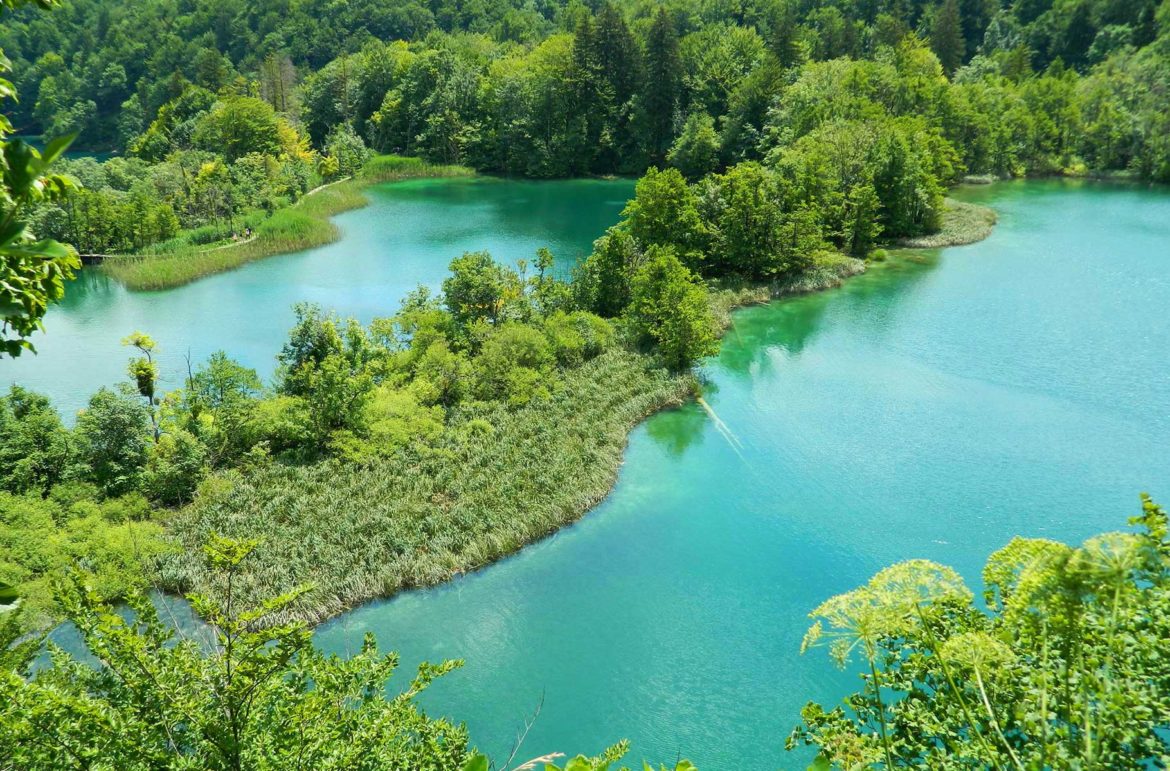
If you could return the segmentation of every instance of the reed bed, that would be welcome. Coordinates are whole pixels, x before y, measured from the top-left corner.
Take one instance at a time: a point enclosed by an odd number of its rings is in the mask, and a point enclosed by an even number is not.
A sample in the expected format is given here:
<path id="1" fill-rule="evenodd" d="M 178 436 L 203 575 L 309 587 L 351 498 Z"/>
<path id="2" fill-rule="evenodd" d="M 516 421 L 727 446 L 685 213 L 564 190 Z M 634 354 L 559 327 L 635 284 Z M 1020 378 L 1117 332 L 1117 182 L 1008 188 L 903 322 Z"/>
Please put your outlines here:
<path id="1" fill-rule="evenodd" d="M 432 585 L 497 560 L 581 517 L 608 494 L 615 480 L 629 431 L 645 417 L 664 407 L 682 403 L 695 389 L 691 377 L 669 375 L 638 354 L 615 349 L 566 374 L 563 386 L 554 396 L 519 409 L 495 408 L 454 420 L 436 444 L 416 445 L 389 459 L 354 463 L 329 462 L 299 467 L 278 465 L 212 478 L 193 505 L 175 515 L 170 534 L 185 548 L 165 558 L 159 572 L 163 585 L 176 590 L 218 591 L 200 565 L 200 546 L 211 532 L 263 541 L 236 587 L 248 605 L 307 582 L 315 587 L 285 615 L 316 623 L 357 604 L 408 588 Z"/>
<path id="2" fill-rule="evenodd" d="M 813 264 L 808 270 L 797 276 L 782 281 L 765 283 L 721 281 L 710 286 L 709 299 L 717 322 L 723 331 L 731 325 L 731 313 L 737 308 L 749 305 L 762 304 L 782 297 L 821 291 L 839 286 L 848 278 L 864 272 L 866 268 L 865 261 L 835 252 L 823 252 L 814 256 Z"/>
<path id="3" fill-rule="evenodd" d="M 981 241 L 989 237 L 997 221 L 997 216 L 994 210 L 984 206 L 958 201 L 948 198 L 945 203 L 942 225 L 938 233 L 900 240 L 897 245 L 903 248 L 939 248 L 966 245 Z"/>
<path id="4" fill-rule="evenodd" d="M 339 231 L 330 218 L 342 212 L 364 206 L 368 201 L 361 191 L 372 184 L 418 178 L 470 176 L 474 173 L 465 167 L 436 165 L 418 159 L 398 156 L 375 156 L 357 177 L 317 188 L 287 208 L 279 209 L 256 225 L 254 239 L 211 249 L 184 242 L 169 249 L 165 247 L 135 255 L 114 255 L 105 260 L 101 269 L 133 290 L 160 290 L 182 285 L 211 274 L 233 269 L 254 260 L 324 245 L 337 239 Z"/>

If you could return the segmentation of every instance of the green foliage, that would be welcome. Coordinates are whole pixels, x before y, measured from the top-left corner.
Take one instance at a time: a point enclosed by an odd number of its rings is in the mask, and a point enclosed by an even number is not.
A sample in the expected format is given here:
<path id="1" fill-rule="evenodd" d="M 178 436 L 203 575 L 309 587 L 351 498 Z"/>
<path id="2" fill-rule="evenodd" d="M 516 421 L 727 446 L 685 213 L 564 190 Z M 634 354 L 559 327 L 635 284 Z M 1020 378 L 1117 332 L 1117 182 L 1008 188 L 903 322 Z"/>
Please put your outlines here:
<path id="1" fill-rule="evenodd" d="M 779 175 L 757 163 L 748 162 L 736 165 L 722 175 L 712 175 L 701 194 L 705 217 L 713 234 L 713 243 L 702 270 L 709 275 L 738 275 L 757 280 L 777 279 L 798 274 L 809 266 L 813 254 L 824 245 L 815 212 L 803 208 L 789 209 L 791 205 L 783 199 Z"/>
<path id="2" fill-rule="evenodd" d="M 50 166 L 67 148 L 73 137 L 67 136 L 48 145 L 43 154 L 22 140 L 8 140 L 13 128 L 7 117 L 0 115 L 0 355 L 17 356 L 24 350 L 35 350 L 27 338 L 41 328 L 41 321 L 49 305 L 63 297 L 64 284 L 80 266 L 75 250 L 51 239 L 38 239 L 29 228 L 28 218 L 32 207 L 42 202 L 51 202 L 63 198 L 74 186 L 70 179 L 47 172 Z M 8 73 L 8 61 L 0 50 L 0 104 L 16 96 L 10 83 L 2 77 Z"/>
<path id="3" fill-rule="evenodd" d="M 544 332 L 550 343 L 552 352 L 560 366 L 568 368 L 578 366 L 602 353 L 614 344 L 616 335 L 613 326 L 604 319 L 591 313 L 580 311 L 569 313 L 557 311 L 544 319 Z"/>
<path id="4" fill-rule="evenodd" d="M 688 368 L 701 358 L 718 352 L 718 342 L 715 325 L 707 299 L 706 291 L 693 275 L 678 259 L 670 247 L 653 246 L 648 250 L 645 263 L 634 275 L 631 282 L 631 303 L 627 312 L 630 325 L 635 335 L 642 339 L 655 342 L 667 366 L 678 371 Z"/>
<path id="5" fill-rule="evenodd" d="M 331 131 L 325 140 L 324 149 L 326 156 L 326 160 L 332 160 L 331 175 L 322 176 L 351 176 L 361 171 L 369 160 L 372 154 L 360 136 L 356 134 L 348 124 L 340 124 Z"/>
<path id="6" fill-rule="evenodd" d="M 659 7 L 646 38 L 645 86 L 639 105 L 639 117 L 643 150 L 652 164 L 662 164 L 674 138 L 682 92 L 683 68 L 680 56 L 678 34 L 673 22 L 664 7 Z"/>
<path id="7" fill-rule="evenodd" d="M 374 378 L 365 366 L 374 352 L 364 329 L 353 318 L 344 324 L 334 315 L 325 316 L 319 307 L 302 303 L 295 307 L 297 322 L 280 354 L 279 389 L 282 393 L 301 399 L 315 445 L 323 450 L 335 430 L 361 430 L 364 410 L 374 385 Z"/>
<path id="8" fill-rule="evenodd" d="M 15 493 L 36 493 L 46 496 L 55 485 L 64 479 L 76 459 L 77 448 L 47 398 L 13 384 L 7 396 L 0 396 L 0 488 Z"/>
<path id="9" fill-rule="evenodd" d="M 827 240 L 839 246 L 853 248 L 873 242 L 879 233 L 889 237 L 907 237 L 936 231 L 941 222 L 943 195 L 939 179 L 931 170 L 936 160 L 930 156 L 929 132 L 909 119 L 904 121 L 844 122 L 827 123 L 771 156 L 786 184 L 788 197 L 794 204 L 817 212 Z"/>
<path id="10" fill-rule="evenodd" d="M 548 340 L 541 330 L 523 323 L 511 322 L 499 326 L 486 335 L 476 359 L 477 369 L 477 392 L 481 399 L 503 401 L 516 406 L 525 404 L 536 398 L 548 398 L 552 369 L 556 360 Z"/>
<path id="11" fill-rule="evenodd" d="M 680 170 L 687 179 L 694 180 L 702 177 L 717 168 L 720 147 L 719 138 L 714 126 L 714 122 L 707 113 L 692 113 L 687 119 L 680 134 L 672 146 L 667 156 L 667 160 L 671 166 Z"/>
<path id="12" fill-rule="evenodd" d="M 449 267 L 451 274 L 443 283 L 443 293 L 446 305 L 457 325 L 466 330 L 479 321 L 494 323 L 500 320 L 505 304 L 520 291 L 514 279 L 505 268 L 494 262 L 487 252 L 467 253 L 451 262 Z"/>
<path id="13" fill-rule="evenodd" d="M 958 0 L 945 0 L 936 8 L 930 34 L 932 47 L 947 75 L 953 74 L 963 62 L 966 57 L 966 43 L 961 25 L 960 9 Z"/>
<path id="14" fill-rule="evenodd" d="M 119 255 L 107 258 L 101 268 L 133 289 L 159 289 L 181 285 L 207 275 L 232 269 L 249 261 L 281 253 L 308 248 L 330 242 L 337 237 L 337 229 L 329 221 L 329 217 L 342 211 L 363 206 L 366 202 L 360 191 L 361 182 L 345 181 L 316 189 L 287 208 L 279 208 L 266 218 L 258 220 L 252 240 L 230 243 L 210 248 L 203 248 L 194 243 L 177 241 L 154 247 L 143 255 Z M 223 230 L 214 226 L 211 231 L 212 241 L 221 238 Z M 192 238 L 196 231 L 190 231 L 187 237 Z"/>
<path id="15" fill-rule="evenodd" d="M 635 238 L 624 228 L 614 227 L 594 243 L 592 253 L 575 272 L 573 287 L 576 301 L 579 306 L 593 311 L 604 317 L 615 317 L 621 314 L 630 302 L 630 279 L 643 260 L 642 250 Z"/>
<path id="16" fill-rule="evenodd" d="M 91 471 L 92 479 L 106 495 L 117 496 L 138 488 L 150 445 L 150 408 L 124 391 L 115 391 L 103 387 L 91 398 L 87 407 L 78 414 L 76 430 L 80 457 Z"/>
<path id="17" fill-rule="evenodd" d="M 696 194 L 677 169 L 669 168 L 662 171 L 652 167 L 637 183 L 634 195 L 622 213 L 631 236 L 642 246 L 667 246 L 673 248 L 678 256 L 691 267 L 696 267 L 702 256 L 706 233 L 698 212 Z"/>
<path id="18" fill-rule="evenodd" d="M 180 397 L 178 405 L 171 404 L 181 417 L 179 423 L 182 428 L 200 439 L 206 449 L 209 461 L 215 466 L 237 458 L 248 449 L 244 435 L 250 412 L 254 408 L 261 389 L 261 382 L 255 371 L 240 365 L 220 351 L 212 354 L 208 361 L 193 371 Z"/>
<path id="19" fill-rule="evenodd" d="M 164 585 L 196 588 L 218 595 L 223 592 L 194 556 L 211 531 L 263 540 L 266 547 L 245 562 L 237 590 L 247 603 L 293 588 L 311 574 L 318 585 L 281 616 L 319 621 L 357 603 L 408 587 L 434 584 L 493 561 L 581 516 L 608 492 L 617 472 L 628 430 L 649 413 L 688 397 L 689 379 L 670 376 L 638 355 L 612 348 L 580 366 L 562 371 L 548 398 L 534 398 L 518 408 L 499 401 L 461 404 L 434 434 L 438 411 L 421 412 L 405 397 L 397 397 L 398 407 L 385 407 L 390 391 L 379 387 L 366 410 L 369 438 L 392 409 L 408 423 L 429 425 L 397 449 L 384 448 L 360 458 L 296 465 L 272 462 L 229 473 L 204 486 L 193 504 L 174 515 L 169 526 L 185 550 L 167 557 L 159 573 Z M 263 401 L 257 413 L 268 414 L 270 401 Z M 538 345 L 525 333 L 525 344 Z M 354 448 L 347 437 L 341 447 Z"/>
<path id="20" fill-rule="evenodd" d="M 192 143 L 198 148 L 223 154 L 229 162 L 233 162 L 248 154 L 277 156 L 283 150 L 280 133 L 280 121 L 274 109 L 265 101 L 250 97 L 235 97 L 217 103 L 198 120 L 192 135 Z"/>
<path id="21" fill-rule="evenodd" d="M 21 621 L 24 628 L 43 628 L 56 620 L 62 610 L 53 597 L 52 584 L 68 566 L 81 565 L 92 573 L 93 590 L 103 598 L 116 599 L 142 586 L 155 560 L 165 549 L 161 527 L 150 519 L 149 507 L 140 495 L 97 502 L 80 487 L 77 495 L 68 495 L 66 488 L 58 487 L 59 495 L 44 499 L 38 494 L 15 494 L 0 491 L 0 582 L 13 587 L 23 612 Z"/>
<path id="22" fill-rule="evenodd" d="M 984 570 L 986 610 L 976 606 L 973 595 L 954 571 L 929 562 L 913 561 L 882 570 L 866 586 L 829 600 L 810 614 L 816 621 L 805 640 L 805 648 L 828 643 L 832 657 L 843 667 L 857 653 L 866 663 L 863 690 L 832 711 L 811 703 L 803 710 L 804 725 L 794 732 L 788 744 L 808 743 L 820 748 L 823 768 L 895 767 L 1078 768 L 1132 768 L 1158 764 L 1169 750 L 1163 729 L 1170 717 L 1170 691 L 1160 648 L 1168 632 L 1167 592 L 1170 587 L 1170 553 L 1166 512 L 1143 496 L 1141 515 L 1131 520 L 1138 532 L 1102 534 L 1076 548 L 1045 540 L 1017 538 L 990 558 Z"/>
<path id="23" fill-rule="evenodd" d="M 152 500 L 167 506 L 177 506 L 189 502 L 206 471 L 208 450 L 194 435 L 182 430 L 175 430 L 162 435 L 151 451 L 143 473 L 142 490 Z"/>
<path id="24" fill-rule="evenodd" d="M 29 674 L 30 651 L 0 674 L 0 764 L 25 769 L 55 769 L 76 764 L 80 758 L 93 767 L 230 769 L 311 767 L 320 769 L 399 768 L 441 771 L 460 767 L 469 757 L 466 728 L 426 717 L 416 704 L 417 697 L 436 679 L 461 665 L 456 661 L 421 665 L 416 676 L 392 699 L 383 694 L 397 666 L 397 656 L 380 654 L 371 635 L 357 655 L 347 659 L 322 654 L 312 647 L 310 631 L 302 622 L 280 622 L 280 615 L 305 592 L 297 589 L 250 607 L 241 604 L 234 589 L 256 544 L 212 537 L 205 549 L 210 572 L 222 589 L 219 602 L 197 594 L 190 599 L 215 634 L 208 651 L 198 640 L 177 637 L 142 593 L 127 597 L 134 618 L 129 621 L 110 607 L 82 576 L 75 576 L 61 588 L 60 601 L 100 668 L 75 660 L 52 645 L 53 665 Z"/>
<path id="25" fill-rule="evenodd" d="M 171 286 L 266 255 L 323 243 L 337 237 L 327 215 L 362 203 L 358 185 L 325 191 L 308 207 L 287 208 L 323 179 L 357 173 L 369 148 L 421 156 L 413 163 L 463 163 L 489 171 L 541 177 L 639 172 L 668 161 L 693 181 L 739 160 L 766 160 L 773 166 L 808 134 L 824 130 L 795 154 L 835 154 L 836 143 L 868 140 L 828 129 L 829 123 L 865 126 L 881 135 L 876 150 L 894 157 L 872 180 L 845 179 L 831 190 L 825 237 L 833 246 L 861 256 L 883 240 L 920 237 L 938 228 L 939 200 L 928 177 L 944 187 L 966 173 L 1008 175 L 1124 171 L 1147 179 L 1170 180 L 1170 153 L 1161 101 L 1170 78 L 1154 0 L 1125 5 L 1103 0 L 1003 9 L 979 0 L 903 4 L 882 9 L 855 4 L 750 3 L 741 10 L 553 5 L 544 10 L 475 7 L 456 12 L 396 9 L 392 15 L 416 22 L 385 25 L 407 36 L 388 43 L 305 31 L 349 27 L 342 19 L 305 21 L 314 4 L 271 12 L 272 22 L 258 25 L 259 13 L 223 16 L 197 0 L 177 23 L 150 0 L 110 13 L 93 0 L 79 0 L 63 31 L 48 32 L 35 16 L 20 16 L 0 40 L 17 52 L 21 86 L 38 98 L 17 106 L 20 125 L 84 126 L 83 139 L 103 147 L 139 127 L 127 149 L 150 161 L 128 178 L 99 180 L 68 200 L 38 202 L 27 217 L 40 235 L 73 243 L 87 253 L 139 253 L 110 260 L 105 269 L 138 289 Z M 107 46 L 84 43 L 93 28 L 152 29 L 171 47 L 142 65 L 143 53 L 115 35 Z M 364 181 L 415 175 L 388 169 L 397 159 L 360 176 Z M 709 246 L 673 243 L 686 264 Z"/>

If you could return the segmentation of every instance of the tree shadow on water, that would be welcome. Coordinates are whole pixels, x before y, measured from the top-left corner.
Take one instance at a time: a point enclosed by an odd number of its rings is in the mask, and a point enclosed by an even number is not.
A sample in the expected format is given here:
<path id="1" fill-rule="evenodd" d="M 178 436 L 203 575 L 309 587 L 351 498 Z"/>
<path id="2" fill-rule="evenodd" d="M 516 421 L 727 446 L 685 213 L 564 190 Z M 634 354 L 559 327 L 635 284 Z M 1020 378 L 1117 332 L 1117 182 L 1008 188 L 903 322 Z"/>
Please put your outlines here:
<path id="1" fill-rule="evenodd" d="M 878 330 L 889 329 L 900 305 L 913 294 L 915 288 L 939 266 L 941 250 L 904 251 L 887 262 L 872 265 L 868 273 L 848 280 L 841 287 L 815 293 L 781 299 L 768 304 L 738 311 L 732 315 L 732 325 L 726 332 L 717 364 L 720 370 L 741 381 L 772 372 L 778 359 L 799 357 L 834 320 L 863 319 Z"/>
<path id="2" fill-rule="evenodd" d="M 692 446 L 701 440 L 705 424 L 708 420 L 708 416 L 698 404 L 692 401 L 678 407 L 658 413 L 646 423 L 647 432 L 651 439 L 673 457 L 679 458 Z"/>

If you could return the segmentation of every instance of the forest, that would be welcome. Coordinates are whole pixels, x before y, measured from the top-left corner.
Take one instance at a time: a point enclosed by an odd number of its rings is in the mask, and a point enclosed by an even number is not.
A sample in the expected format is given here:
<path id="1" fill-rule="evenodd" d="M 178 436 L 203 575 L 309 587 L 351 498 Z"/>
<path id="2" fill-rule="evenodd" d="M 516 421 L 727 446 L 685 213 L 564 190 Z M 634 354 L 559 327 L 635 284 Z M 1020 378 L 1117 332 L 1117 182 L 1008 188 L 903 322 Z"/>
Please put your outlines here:
<path id="1" fill-rule="evenodd" d="M 487 770 L 463 726 L 427 717 L 414 698 L 459 662 L 424 667 L 397 700 L 382 695 L 397 662 L 369 640 L 359 656 L 345 661 L 314 651 L 309 626 L 362 602 L 482 567 L 582 516 L 611 489 L 629 430 L 647 415 L 702 392 L 692 367 L 717 351 L 729 308 L 743 301 L 833 285 L 916 238 L 960 244 L 987 216 L 946 198 L 954 183 L 1031 176 L 1102 176 L 1170 183 L 1170 3 L 1166 0 L 745 0 L 741 2 L 324 2 L 320 0 L 64 0 L 60 3 L 2 0 L 0 27 L 3 164 L 0 296 L 4 356 L 34 355 L 29 338 L 86 253 L 141 272 L 144 286 L 172 286 L 233 265 L 197 255 L 260 233 L 300 233 L 360 200 L 360 186 L 404 174 L 480 173 L 539 178 L 637 176 L 634 198 L 567 278 L 546 249 L 512 266 L 477 251 L 454 257 L 440 293 L 420 289 L 368 325 L 304 303 L 269 384 L 222 352 L 192 366 L 181 388 L 163 393 L 148 329 L 126 337 L 126 381 L 97 391 L 70 426 L 44 397 L 14 384 L 0 402 L 0 599 L 21 598 L 0 620 L 0 768 L 415 768 Z M 867 671 L 849 710 L 809 704 L 789 746 L 813 745 L 818 769 L 887 767 L 1109 768 L 1164 755 L 1170 691 L 1156 646 L 1166 635 L 1170 556 L 1165 512 L 1146 498 L 1132 534 L 1102 536 L 1078 548 L 1019 538 L 989 560 L 983 606 L 949 567 L 902 563 L 817 609 L 807 647 L 828 643 L 841 666 L 860 653 Z M 187 594 L 214 631 L 213 652 L 174 638 L 145 595 L 151 587 Z M 53 666 L 33 674 L 43 632 L 68 617 L 105 668 L 93 669 L 50 645 Z M 616 769 L 626 745 L 566 762 L 566 769 Z M 115 602 L 129 602 L 140 624 L 111 612 Z"/>
<path id="2" fill-rule="evenodd" d="M 327 12 L 317 3 L 123 3 L 78 0 L 47 14 L 20 10 L 0 29 L 0 47 L 13 62 L 14 86 L 23 97 L 10 112 L 17 133 L 77 137 L 75 146 L 119 152 L 104 163 L 86 159 L 61 164 L 86 188 L 67 202 L 41 205 L 33 218 L 39 234 L 76 244 L 83 253 L 136 253 L 227 242 L 321 183 L 355 174 L 371 153 L 408 155 L 498 174 L 543 177 L 642 173 L 650 167 L 675 167 L 692 181 L 754 161 L 794 179 L 816 165 L 837 164 L 835 187 L 871 154 L 896 146 L 920 156 L 867 182 L 882 202 L 897 185 L 927 201 L 908 221 L 861 224 L 853 252 L 883 231 L 887 240 L 930 225 L 938 197 L 932 189 L 968 176 L 1080 175 L 1119 172 L 1150 180 L 1170 180 L 1166 99 L 1166 3 L 1093 0 L 920 2 L 810 3 L 756 0 L 731 7 L 701 3 L 564 5 L 450 4 L 378 6 L 351 2 Z M 841 240 L 844 209 L 868 210 L 868 189 L 849 182 L 848 189 L 818 192 L 846 197 L 826 219 Z M 856 147 L 856 158 L 832 158 L 841 143 Z M 165 43 L 143 51 L 144 32 Z"/>

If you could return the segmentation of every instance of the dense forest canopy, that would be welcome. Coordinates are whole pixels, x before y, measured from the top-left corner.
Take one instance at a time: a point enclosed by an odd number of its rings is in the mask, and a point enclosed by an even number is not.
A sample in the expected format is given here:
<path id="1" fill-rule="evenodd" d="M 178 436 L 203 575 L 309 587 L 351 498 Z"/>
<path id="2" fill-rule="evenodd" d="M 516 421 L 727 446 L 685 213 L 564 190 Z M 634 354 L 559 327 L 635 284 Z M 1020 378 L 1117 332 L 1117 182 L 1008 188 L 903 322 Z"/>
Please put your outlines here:
<path id="1" fill-rule="evenodd" d="M 294 85 L 306 78 L 306 122 L 316 143 L 340 119 L 351 121 L 366 140 L 378 142 L 367 124 L 392 90 L 408 110 L 423 110 L 423 122 L 453 110 L 451 119 L 474 134 L 490 128 L 503 102 L 542 96 L 546 114 L 559 98 L 602 105 L 600 114 L 568 116 L 603 124 L 583 127 L 591 144 L 604 137 L 621 157 L 622 130 L 641 104 L 653 119 L 666 120 L 673 139 L 680 118 L 699 109 L 725 125 L 748 117 L 739 114 L 771 66 L 789 67 L 802 59 L 870 58 L 911 30 L 929 42 L 947 72 L 962 82 L 983 82 L 993 74 L 1017 81 L 1050 68 L 1141 73 L 1144 65 L 1132 57 L 1166 31 L 1168 9 L 1156 0 L 964 0 L 843 0 L 831 3 L 754 0 L 743 2 L 593 3 L 300 1 L 190 0 L 186 2 L 70 0 L 50 16 L 25 11 L 8 20 L 0 32 L 0 45 L 13 62 L 18 90 L 26 96 L 12 116 L 18 131 L 56 135 L 80 130 L 85 147 L 124 148 L 156 118 L 160 110 L 192 85 L 213 92 L 253 92 L 283 111 L 295 108 Z M 412 124 L 404 141 L 413 142 L 424 125 Z M 646 149 L 654 161 L 653 137 L 645 136 Z"/>
<path id="2" fill-rule="evenodd" d="M 37 231 L 95 253 L 165 251 L 222 241 L 326 182 L 355 173 L 372 152 L 404 154 L 496 173 L 536 177 L 641 173 L 650 167 L 674 166 L 692 181 L 742 162 L 760 162 L 789 181 L 853 178 L 869 157 L 906 155 L 907 172 L 891 167 L 867 182 L 879 199 L 925 195 L 921 210 L 880 217 L 886 240 L 932 227 L 931 185 L 945 186 L 967 175 L 1010 176 L 1120 171 L 1152 180 L 1169 181 L 1170 4 L 1153 0 L 1058 0 L 825 3 L 759 0 L 738 3 L 463 4 L 158 2 L 107 3 L 76 0 L 49 16 L 25 10 L 9 17 L 0 34 L 24 99 L 9 111 L 19 132 L 52 136 L 79 132 L 79 146 L 121 152 L 114 160 L 74 162 L 65 168 L 88 189 L 65 204 L 42 206 L 33 221 Z M 838 232 L 846 227 L 847 208 L 873 209 L 869 189 L 849 183 L 818 195 L 843 196 L 829 216 Z M 882 239 L 873 223 L 852 222 L 854 253 Z"/>

